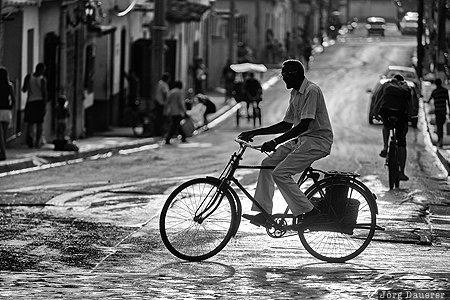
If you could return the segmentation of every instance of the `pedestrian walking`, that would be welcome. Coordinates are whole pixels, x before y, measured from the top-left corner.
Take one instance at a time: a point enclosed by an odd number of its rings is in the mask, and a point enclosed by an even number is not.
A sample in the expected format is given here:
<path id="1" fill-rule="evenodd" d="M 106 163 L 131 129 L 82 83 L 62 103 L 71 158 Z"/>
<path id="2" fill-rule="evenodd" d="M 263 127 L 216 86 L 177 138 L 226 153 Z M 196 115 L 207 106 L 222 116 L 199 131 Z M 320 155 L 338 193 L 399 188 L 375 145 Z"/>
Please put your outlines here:
<path id="1" fill-rule="evenodd" d="M 194 62 L 194 90 L 196 94 L 201 93 L 203 94 L 204 92 L 207 75 L 206 67 L 204 63 L 202 58 L 196 58 Z"/>
<path id="2" fill-rule="evenodd" d="M 235 71 L 231 69 L 231 61 L 232 60 L 228 59 L 222 71 L 222 76 L 221 78 L 224 83 L 225 87 L 225 104 L 229 99 L 233 98 L 234 84 L 236 76 L 236 72 Z"/>
<path id="3" fill-rule="evenodd" d="M 41 146 L 41 142 L 43 129 L 43 123 L 46 112 L 47 92 L 47 82 L 44 74 L 46 70 L 46 66 L 42 63 L 38 63 L 35 68 L 35 73 L 26 75 L 22 89 L 23 92 L 27 92 L 27 98 L 24 119 L 27 124 L 26 137 L 26 143 L 31 148 L 35 147 L 38 148 Z M 35 135 L 33 134 L 35 130 Z"/>
<path id="4" fill-rule="evenodd" d="M 13 88 L 13 84 L 10 82 L 8 72 L 5 67 L 0 67 L 0 161 L 6 160 L 6 151 L 7 129 L 8 129 L 12 119 L 12 109 L 15 103 L 15 97 Z"/>
<path id="5" fill-rule="evenodd" d="M 261 169 L 259 175 L 254 198 L 269 214 L 272 213 L 274 189 L 275 182 L 281 192 L 294 216 L 299 220 L 300 225 L 314 221 L 320 212 L 307 198 L 293 179 L 294 174 L 301 173 L 315 161 L 326 156 L 330 153 L 333 140 L 333 134 L 324 98 L 321 89 L 305 77 L 303 64 L 297 60 L 288 60 L 283 62 L 281 74 L 287 89 L 291 89 L 289 105 L 283 120 L 270 126 L 242 132 L 238 137 L 247 141 L 258 135 L 281 134 L 277 137 L 263 144 L 261 150 L 265 152 L 275 152 L 270 156 L 265 158 L 262 162 L 262 166 L 275 166 L 275 169 Z M 244 218 L 249 219 L 251 223 L 260 226 L 264 226 L 267 218 L 261 213 L 254 215 L 243 215 Z M 257 206 L 253 205 L 251 210 L 259 212 L 260 210 Z"/>
<path id="6" fill-rule="evenodd" d="M 163 133 L 162 130 L 164 122 L 164 108 L 166 104 L 167 100 L 167 96 L 169 91 L 169 83 L 170 77 L 169 73 L 164 73 L 161 78 L 158 82 L 155 94 L 154 108 L 155 114 L 155 134 L 160 137 Z"/>
<path id="7" fill-rule="evenodd" d="M 434 111 L 437 129 L 437 133 L 438 137 L 437 146 L 443 148 L 443 128 L 446 121 L 447 109 L 447 104 L 450 108 L 450 103 L 449 98 L 448 89 L 442 86 L 442 80 L 438 78 L 435 81 L 436 89 L 433 90 L 429 99 L 427 102 L 429 103 L 433 98 L 434 102 Z M 450 109 L 449 113 L 450 116 Z"/>
<path id="8" fill-rule="evenodd" d="M 185 101 L 182 89 L 183 85 L 181 81 L 174 81 L 174 88 L 170 90 L 167 96 L 167 100 L 164 109 L 164 114 L 169 118 L 170 126 L 167 134 L 165 140 L 165 144 L 170 144 L 170 139 L 177 133 L 181 134 L 182 142 L 186 142 L 186 136 L 183 131 L 180 123 L 186 115 L 186 110 Z"/>
<path id="9" fill-rule="evenodd" d="M 129 73 L 124 72 L 124 75 L 128 82 L 128 89 L 129 87 L 128 96 L 128 105 L 131 107 L 135 107 L 139 104 L 140 90 L 140 80 L 139 78 L 133 70 L 130 70 Z"/>
<path id="10" fill-rule="evenodd" d="M 312 46 L 311 42 L 308 37 L 305 37 L 304 42 L 305 40 L 304 53 L 303 55 L 305 62 L 306 71 L 308 71 L 310 67 L 309 68 L 310 59 L 311 61 L 312 50 Z"/>

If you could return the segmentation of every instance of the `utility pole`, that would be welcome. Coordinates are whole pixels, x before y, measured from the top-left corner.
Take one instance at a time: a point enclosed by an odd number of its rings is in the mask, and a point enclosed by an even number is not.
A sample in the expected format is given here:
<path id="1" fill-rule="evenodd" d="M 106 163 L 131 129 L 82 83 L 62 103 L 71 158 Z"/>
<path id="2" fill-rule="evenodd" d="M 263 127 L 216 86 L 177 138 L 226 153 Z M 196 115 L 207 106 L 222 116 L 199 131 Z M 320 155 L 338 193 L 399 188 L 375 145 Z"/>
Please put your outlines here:
<path id="1" fill-rule="evenodd" d="M 423 68 L 424 48 L 422 38 L 424 30 L 423 21 L 424 5 L 424 1 L 422 0 L 418 0 L 418 5 L 417 9 L 418 13 L 418 20 L 417 41 L 417 71 L 419 78 L 422 78 L 423 74 Z"/>
<path id="2" fill-rule="evenodd" d="M 437 61 L 437 71 L 440 72 L 444 72 L 444 67 L 445 61 L 444 57 L 445 45 L 445 30 L 446 8 L 446 1 L 444 0 L 439 0 L 438 5 L 438 49 L 437 56 L 438 54 Z"/>
<path id="3" fill-rule="evenodd" d="M 155 0 L 155 10 L 153 23 L 152 28 L 152 36 L 151 59 L 151 70 L 150 89 L 151 99 L 154 99 L 154 95 L 156 86 L 164 71 L 164 61 L 165 63 L 164 54 L 164 38 L 166 29 L 167 29 L 165 20 L 166 12 L 166 0 Z M 150 103 L 146 103 L 146 108 L 150 108 Z M 171 74 L 172 77 L 176 74 Z"/>
<path id="4" fill-rule="evenodd" d="M 228 57 L 233 64 L 234 60 L 234 37 L 235 9 L 235 0 L 230 0 L 229 7 L 230 13 L 229 17 L 228 32 L 228 37 L 229 41 L 228 48 Z"/>
<path id="5" fill-rule="evenodd" d="M 3 0 L 0 0 L 0 66 L 3 65 L 3 54 L 4 48 L 3 50 L 4 44 L 4 30 L 3 21 L 4 21 L 2 16 L 2 12 Z"/>
<path id="6" fill-rule="evenodd" d="M 350 24 L 352 21 L 350 14 L 350 12 L 351 0 L 347 0 L 346 5 L 346 18 L 347 24 Z"/>

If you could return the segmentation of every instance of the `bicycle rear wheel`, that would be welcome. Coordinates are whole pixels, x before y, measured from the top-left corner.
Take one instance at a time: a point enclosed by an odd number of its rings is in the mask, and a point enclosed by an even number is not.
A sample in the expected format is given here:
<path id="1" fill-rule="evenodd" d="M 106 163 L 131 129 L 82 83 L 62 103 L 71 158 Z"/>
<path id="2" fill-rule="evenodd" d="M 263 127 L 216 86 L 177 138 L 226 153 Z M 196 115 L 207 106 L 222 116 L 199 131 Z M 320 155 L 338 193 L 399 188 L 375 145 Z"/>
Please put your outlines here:
<path id="1" fill-rule="evenodd" d="M 160 234 L 165 245 L 170 252 L 179 258 L 190 261 L 199 261 L 207 259 L 213 256 L 223 249 L 233 235 L 235 222 L 237 222 L 236 206 L 233 197 L 228 190 L 219 188 L 220 182 L 205 178 L 197 178 L 189 181 L 181 185 L 173 191 L 166 201 L 163 207 L 160 218 Z"/>
<path id="2" fill-rule="evenodd" d="M 399 186 L 399 181 L 400 167 L 398 157 L 398 149 L 396 143 L 392 140 L 389 145 L 388 160 L 388 169 L 389 185 L 390 189 L 394 189 L 394 186 L 398 188 Z"/>
<path id="3" fill-rule="evenodd" d="M 301 242 L 307 251 L 315 257 L 321 260 L 329 262 L 344 262 L 354 258 L 358 255 L 368 246 L 374 235 L 376 224 L 376 205 L 372 197 L 361 187 L 362 183 L 357 183 L 344 177 L 322 180 L 307 191 L 306 195 L 316 208 L 322 212 L 317 221 L 310 225 L 304 230 L 300 230 L 298 234 Z"/>

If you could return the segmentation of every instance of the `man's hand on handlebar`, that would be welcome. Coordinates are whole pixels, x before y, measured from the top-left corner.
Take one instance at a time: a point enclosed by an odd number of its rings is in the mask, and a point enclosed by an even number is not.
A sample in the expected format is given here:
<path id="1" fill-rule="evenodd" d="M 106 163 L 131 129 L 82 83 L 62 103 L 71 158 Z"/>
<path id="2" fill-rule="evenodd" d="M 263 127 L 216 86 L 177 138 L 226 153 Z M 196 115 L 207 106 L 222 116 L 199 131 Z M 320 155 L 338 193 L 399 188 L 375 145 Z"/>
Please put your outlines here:
<path id="1" fill-rule="evenodd" d="M 256 135 L 252 132 L 254 131 L 245 131 L 243 132 L 238 135 L 238 139 L 240 139 L 248 142 L 249 141 L 253 141 L 253 137 Z"/>
<path id="2" fill-rule="evenodd" d="M 261 150 L 263 152 L 274 152 L 276 148 L 277 145 L 275 141 L 273 140 L 269 140 L 271 141 L 266 142 L 262 145 Z"/>

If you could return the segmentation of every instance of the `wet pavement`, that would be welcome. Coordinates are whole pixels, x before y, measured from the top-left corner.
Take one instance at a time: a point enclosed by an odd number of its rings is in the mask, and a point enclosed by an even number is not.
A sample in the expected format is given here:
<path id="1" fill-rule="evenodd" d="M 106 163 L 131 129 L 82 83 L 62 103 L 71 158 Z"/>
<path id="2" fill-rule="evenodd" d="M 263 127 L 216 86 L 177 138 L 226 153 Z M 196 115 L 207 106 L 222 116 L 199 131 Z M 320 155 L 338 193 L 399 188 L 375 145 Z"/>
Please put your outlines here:
<path id="1" fill-rule="evenodd" d="M 439 177 L 428 179 L 433 185 L 421 183 L 427 173 L 418 171 L 436 166 L 410 166 L 411 181 L 400 189 L 391 191 L 386 187 L 384 171 L 382 180 L 371 168 L 384 162 L 370 164 L 366 161 L 374 158 L 370 154 L 342 162 L 347 165 L 354 163 L 357 170 L 363 172 L 361 179 L 377 196 L 380 213 L 377 217 L 378 222 L 386 231 L 377 231 L 374 240 L 360 256 L 344 264 L 328 264 L 313 258 L 302 246 L 296 235 L 276 240 L 268 237 L 263 228 L 256 228 L 243 220 L 236 237 L 217 255 L 205 262 L 191 263 L 178 260 L 162 244 L 159 232 L 158 218 L 161 205 L 173 188 L 193 175 L 183 177 L 151 178 L 110 182 L 101 176 L 84 184 L 73 179 L 70 184 L 49 181 L 39 185 L 18 186 L 1 192 L 2 203 L 0 225 L 5 236 L 0 244 L 0 299 L 47 299 L 51 298 L 78 299 L 328 299 L 377 299 L 378 290 L 401 288 L 450 290 L 449 218 L 448 178 Z M 107 144 L 109 149 L 124 137 L 95 137 L 101 139 L 85 149 Z M 249 193 L 254 192 L 256 173 L 240 174 Z M 351 155 L 361 145 L 353 143 L 351 148 L 336 148 L 336 154 Z M 214 139 L 200 135 L 192 145 L 214 145 Z M 107 151 L 83 159 L 96 159 L 113 156 L 118 157 L 119 152 Z M 427 153 L 420 147 L 410 152 L 411 161 L 418 161 L 417 157 Z M 236 134 L 227 128 L 218 132 L 225 141 Z M 435 187 L 443 189 L 434 198 L 428 190 Z M 412 130 L 408 138 L 416 140 L 420 133 Z M 142 147 L 159 146 L 158 140 L 153 140 Z M 136 145 L 124 151 L 139 151 Z M 224 148 L 231 150 L 228 144 L 219 144 Z M 119 159 L 110 164 L 122 165 Z M 249 211 L 248 201 L 243 210 Z M 282 200 L 278 192 L 275 199 Z M 43 149 L 51 153 L 55 152 L 51 149 Z"/>

